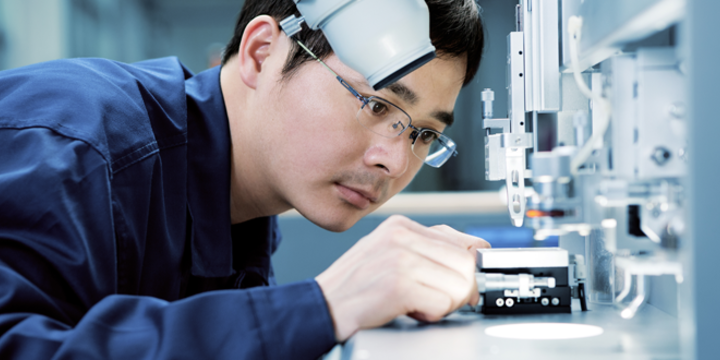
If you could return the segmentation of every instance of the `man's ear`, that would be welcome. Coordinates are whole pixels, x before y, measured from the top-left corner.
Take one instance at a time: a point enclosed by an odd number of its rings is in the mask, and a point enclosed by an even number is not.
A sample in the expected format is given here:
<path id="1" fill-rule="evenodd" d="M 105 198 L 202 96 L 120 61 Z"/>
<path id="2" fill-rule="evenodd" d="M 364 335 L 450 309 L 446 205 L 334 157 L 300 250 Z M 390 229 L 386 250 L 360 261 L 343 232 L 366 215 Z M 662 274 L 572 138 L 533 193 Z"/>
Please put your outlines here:
<path id="1" fill-rule="evenodd" d="M 282 36 L 278 23 L 270 16 L 266 15 L 262 15 L 253 19 L 246 27 L 238 51 L 238 63 L 242 81 L 249 87 L 253 89 L 257 87 L 258 78 L 263 68 L 263 64 L 270 55 L 273 50 L 277 49 L 277 42 L 279 37 Z"/>

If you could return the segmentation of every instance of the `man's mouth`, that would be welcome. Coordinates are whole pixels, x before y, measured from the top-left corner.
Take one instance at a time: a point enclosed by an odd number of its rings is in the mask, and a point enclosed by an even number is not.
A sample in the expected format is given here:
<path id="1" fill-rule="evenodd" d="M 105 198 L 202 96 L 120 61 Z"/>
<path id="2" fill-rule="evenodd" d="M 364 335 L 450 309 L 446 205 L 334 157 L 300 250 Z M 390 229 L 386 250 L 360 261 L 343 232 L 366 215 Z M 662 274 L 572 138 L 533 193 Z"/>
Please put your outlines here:
<path id="1" fill-rule="evenodd" d="M 377 202 L 379 196 L 369 191 L 340 184 L 341 183 L 334 183 L 344 201 L 362 210 L 366 209 L 373 203 Z"/>

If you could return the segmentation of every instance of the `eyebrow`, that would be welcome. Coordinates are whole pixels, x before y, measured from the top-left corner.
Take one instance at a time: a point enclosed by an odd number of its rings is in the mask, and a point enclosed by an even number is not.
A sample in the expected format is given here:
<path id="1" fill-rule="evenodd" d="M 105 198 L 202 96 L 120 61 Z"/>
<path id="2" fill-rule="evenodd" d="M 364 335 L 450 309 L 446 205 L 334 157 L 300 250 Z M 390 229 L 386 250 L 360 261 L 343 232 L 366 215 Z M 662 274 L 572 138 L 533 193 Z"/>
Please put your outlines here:
<path id="1" fill-rule="evenodd" d="M 416 104 L 419 98 L 417 94 L 409 88 L 400 82 L 396 82 L 392 84 L 387 86 L 386 88 L 398 96 L 403 100 L 411 105 Z M 439 110 L 432 113 L 432 117 L 445 124 L 450 127 L 454 122 L 454 112 L 442 111 Z"/>
<path id="2" fill-rule="evenodd" d="M 454 114 L 453 112 L 441 111 L 437 111 L 433 112 L 432 117 L 433 117 L 449 126 L 451 126 L 454 122 Z"/>
<path id="3" fill-rule="evenodd" d="M 406 86 L 398 82 L 392 84 L 387 86 L 387 89 L 394 93 L 394 94 L 398 96 L 404 101 L 412 105 L 416 104 L 418 100 L 418 97 L 416 93 Z"/>

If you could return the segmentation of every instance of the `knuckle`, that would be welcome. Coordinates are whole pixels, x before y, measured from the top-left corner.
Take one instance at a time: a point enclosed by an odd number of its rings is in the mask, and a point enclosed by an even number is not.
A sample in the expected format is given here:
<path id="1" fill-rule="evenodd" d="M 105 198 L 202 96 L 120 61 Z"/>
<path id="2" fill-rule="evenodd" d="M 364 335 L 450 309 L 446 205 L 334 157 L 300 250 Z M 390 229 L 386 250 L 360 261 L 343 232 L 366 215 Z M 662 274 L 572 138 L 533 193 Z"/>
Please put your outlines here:
<path id="1" fill-rule="evenodd" d="M 407 245 L 409 232 L 406 228 L 400 227 L 394 227 L 388 231 L 389 240 L 394 244 L 399 246 L 403 246 Z"/>
<path id="2" fill-rule="evenodd" d="M 387 223 L 391 225 L 395 225 L 404 224 L 409 220 L 407 217 L 400 215 L 392 215 L 385 220 L 385 223 Z"/>

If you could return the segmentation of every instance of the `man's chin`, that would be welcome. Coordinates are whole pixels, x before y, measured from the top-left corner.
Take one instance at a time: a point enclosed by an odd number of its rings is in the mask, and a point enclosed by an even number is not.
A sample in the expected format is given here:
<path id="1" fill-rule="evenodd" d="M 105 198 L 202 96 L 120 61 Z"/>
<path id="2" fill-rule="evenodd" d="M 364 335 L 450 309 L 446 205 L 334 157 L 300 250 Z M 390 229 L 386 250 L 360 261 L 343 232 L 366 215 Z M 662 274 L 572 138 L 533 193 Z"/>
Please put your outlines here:
<path id="1" fill-rule="evenodd" d="M 338 211 L 331 214 L 319 214 L 311 212 L 308 213 L 298 210 L 304 217 L 318 226 L 326 230 L 334 232 L 343 232 L 349 229 L 357 223 L 361 218 L 365 216 L 364 212 L 356 212 L 350 213 Z"/>

